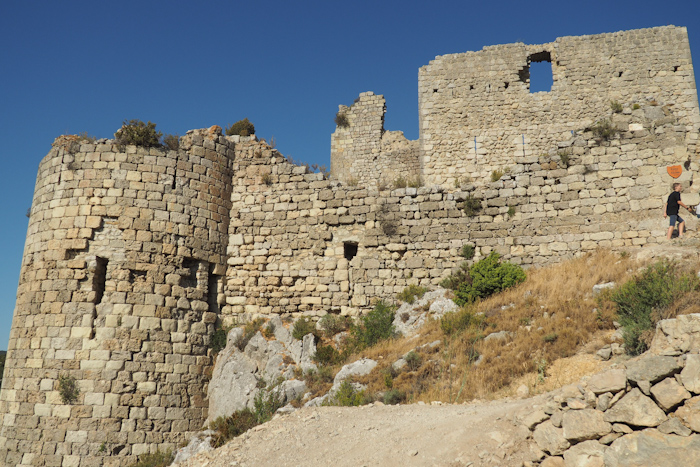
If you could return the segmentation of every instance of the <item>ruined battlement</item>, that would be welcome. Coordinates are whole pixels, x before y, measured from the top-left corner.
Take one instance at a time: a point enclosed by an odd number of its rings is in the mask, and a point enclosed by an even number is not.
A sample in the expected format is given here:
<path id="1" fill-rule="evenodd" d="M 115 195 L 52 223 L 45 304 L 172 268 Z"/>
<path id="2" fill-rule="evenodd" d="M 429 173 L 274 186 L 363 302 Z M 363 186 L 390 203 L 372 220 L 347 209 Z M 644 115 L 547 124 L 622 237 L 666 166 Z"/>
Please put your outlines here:
<path id="1" fill-rule="evenodd" d="M 181 138 L 179 150 L 116 145 L 114 141 L 83 142 L 62 136 L 40 164 L 30 218 L 0 400 L 0 462 L 4 465 L 123 466 L 142 453 L 176 447 L 201 427 L 208 413 L 206 388 L 213 359 L 209 344 L 218 323 L 231 324 L 259 316 L 321 316 L 329 312 L 355 316 L 369 310 L 378 299 L 391 300 L 408 285 L 435 286 L 461 263 L 460 251 L 466 243 L 475 247 L 476 260 L 494 251 L 523 266 L 551 263 L 599 248 L 633 248 L 664 241 L 666 229 L 660 213 L 672 181 L 684 183 L 686 205 L 700 204 L 698 137 L 700 116 L 685 28 L 666 27 L 574 38 L 566 37 L 544 45 L 509 44 L 437 58 L 419 71 L 420 140 L 414 141 L 383 129 L 385 98 L 364 92 L 352 106 L 339 108 L 346 120 L 332 135 L 330 180 L 292 163 L 262 140 L 224 136 L 219 127 L 191 131 Z M 550 92 L 529 93 L 528 63 L 551 60 L 555 84 Z M 74 379 L 80 391 L 72 404 L 61 398 L 61 379 Z M 394 188 L 394 179 L 421 179 L 421 187 Z M 475 199 L 479 209 L 472 214 L 463 208 L 466 199 Z M 681 165 L 681 176 L 672 179 L 666 167 Z M 605 136 L 594 130 L 598 121 L 610 123 Z M 687 219 L 690 230 L 699 227 L 695 218 Z"/>

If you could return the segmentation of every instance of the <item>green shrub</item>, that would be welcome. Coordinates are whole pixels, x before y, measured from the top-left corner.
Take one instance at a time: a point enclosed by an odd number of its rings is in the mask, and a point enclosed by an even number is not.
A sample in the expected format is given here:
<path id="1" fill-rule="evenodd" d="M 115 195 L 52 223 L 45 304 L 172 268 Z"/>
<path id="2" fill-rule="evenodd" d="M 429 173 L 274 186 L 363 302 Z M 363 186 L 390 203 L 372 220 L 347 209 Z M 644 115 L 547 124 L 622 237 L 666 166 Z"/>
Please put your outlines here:
<path id="1" fill-rule="evenodd" d="M 641 106 L 637 103 L 636 102 L 633 106 L 633 110 L 637 110 L 641 108 Z"/>
<path id="2" fill-rule="evenodd" d="M 342 382 L 342 383 L 337 392 L 333 395 L 327 398 L 323 405 L 326 406 L 341 406 L 348 407 L 364 405 L 370 402 L 369 397 L 367 396 L 365 391 L 356 391 L 352 384 L 346 380 Z"/>
<path id="3" fill-rule="evenodd" d="M 472 217 L 476 215 L 481 209 L 481 200 L 472 196 L 470 193 L 466 198 L 462 205 L 462 209 L 467 217 Z"/>
<path id="4" fill-rule="evenodd" d="M 254 400 L 254 413 L 258 424 L 264 423 L 270 420 L 276 411 L 283 406 L 282 398 L 277 390 L 273 388 L 259 391 Z"/>
<path id="5" fill-rule="evenodd" d="M 514 206 L 510 206 L 508 209 L 507 214 L 509 218 L 512 218 L 515 214 L 515 208 Z"/>
<path id="6" fill-rule="evenodd" d="M 339 111 L 336 115 L 334 120 L 338 128 L 346 128 L 350 126 L 349 121 L 345 113 Z"/>
<path id="7" fill-rule="evenodd" d="M 397 299 L 404 302 L 411 304 L 415 302 L 416 298 L 420 299 L 427 292 L 427 288 L 411 284 L 413 285 L 408 286 L 401 292 L 397 294 Z"/>
<path id="8" fill-rule="evenodd" d="M 460 252 L 460 256 L 464 257 L 467 260 L 472 260 L 475 255 L 475 246 L 470 244 L 464 244 Z"/>
<path id="9" fill-rule="evenodd" d="M 133 145 L 145 147 L 161 147 L 160 140 L 162 133 L 156 131 L 156 124 L 151 122 L 143 123 L 145 122 L 135 119 L 128 121 L 124 121 L 121 128 L 115 133 L 116 143 L 122 145 Z"/>
<path id="10" fill-rule="evenodd" d="M 163 138 L 163 143 L 168 149 L 173 150 L 177 150 L 179 147 L 179 137 L 178 135 L 170 134 L 166 134 Z"/>
<path id="11" fill-rule="evenodd" d="M 449 336 L 457 334 L 466 329 L 472 327 L 483 328 L 484 320 L 481 315 L 475 315 L 469 308 L 464 308 L 454 312 L 445 313 L 440 321 L 440 326 L 443 333 Z"/>
<path id="12" fill-rule="evenodd" d="M 612 101 L 610 102 L 611 110 L 615 113 L 621 113 L 623 110 L 623 106 L 617 101 Z"/>
<path id="13" fill-rule="evenodd" d="M 393 185 L 395 189 L 404 188 L 408 187 L 408 182 L 404 177 L 400 176 L 393 181 Z"/>
<path id="14" fill-rule="evenodd" d="M 564 151 L 559 151 L 558 154 L 563 165 L 567 168 L 570 166 L 571 162 L 571 158 L 570 154 Z"/>
<path id="15" fill-rule="evenodd" d="M 484 298 L 525 281 L 526 275 L 521 267 L 508 262 L 500 262 L 498 253 L 492 251 L 489 256 L 480 260 L 470 267 L 465 262 L 461 265 L 459 270 L 441 282 L 441 286 L 455 290 L 455 303 L 461 306 L 479 299 Z"/>
<path id="16" fill-rule="evenodd" d="M 498 181 L 505 173 L 504 171 L 500 169 L 495 169 L 491 174 L 491 181 L 494 182 Z"/>
<path id="17" fill-rule="evenodd" d="M 674 301 L 689 292 L 698 289 L 698 278 L 690 273 L 677 272 L 675 263 L 666 260 L 662 260 L 648 267 L 636 277 L 617 288 L 610 295 L 610 299 L 615 303 L 619 321 L 622 326 L 625 345 L 627 352 L 633 355 L 638 355 L 646 351 L 651 340 L 657 321 L 663 317 L 664 310 L 671 306 Z"/>
<path id="18" fill-rule="evenodd" d="M 313 358 L 315 362 L 321 365 L 334 365 L 341 362 L 341 355 L 335 348 L 330 345 L 320 345 L 316 347 L 316 352 Z"/>
<path id="19" fill-rule="evenodd" d="M 351 326 L 351 341 L 354 346 L 360 349 L 372 346 L 382 340 L 392 338 L 395 334 L 393 323 L 395 312 L 394 307 L 380 300 L 371 311 L 362 317 L 357 325 Z"/>
<path id="20" fill-rule="evenodd" d="M 406 400 L 406 393 L 397 389 L 391 389 L 385 393 L 383 399 L 383 403 L 387 405 L 397 405 Z"/>
<path id="21" fill-rule="evenodd" d="M 212 351 L 212 355 L 217 355 L 220 351 L 224 349 L 227 343 L 227 339 L 228 331 L 232 328 L 226 327 L 218 327 L 214 332 L 211 337 L 209 346 Z"/>
<path id="22" fill-rule="evenodd" d="M 343 316 L 330 313 L 328 313 L 319 320 L 320 325 L 323 330 L 326 337 L 331 337 L 341 332 L 346 331 L 349 327 L 349 320 L 347 316 Z"/>
<path id="23" fill-rule="evenodd" d="M 546 335 L 542 338 L 545 343 L 552 343 L 556 341 L 558 337 L 558 334 L 553 332 Z"/>
<path id="24" fill-rule="evenodd" d="M 171 465 L 175 457 L 174 453 L 170 450 L 165 452 L 157 451 L 155 453 L 143 454 L 138 457 L 138 461 L 130 465 L 130 467 L 165 467 Z"/>
<path id="25" fill-rule="evenodd" d="M 606 119 L 595 122 L 596 123 L 590 127 L 595 137 L 601 140 L 609 140 L 615 136 L 618 131 L 611 121 Z"/>
<path id="26" fill-rule="evenodd" d="M 244 136 L 249 136 L 255 134 L 255 129 L 254 124 L 250 122 L 247 118 L 243 118 L 245 119 L 237 121 L 237 122 L 226 127 L 225 134 L 229 136 L 237 135 Z"/>
<path id="27" fill-rule="evenodd" d="M 408 367 L 411 371 L 415 371 L 420 367 L 422 362 L 422 358 L 420 354 L 413 350 L 404 357 Z"/>
<path id="28" fill-rule="evenodd" d="M 230 417 L 219 417 L 209 424 L 209 428 L 215 432 L 212 436 L 212 444 L 215 448 L 223 445 L 227 441 L 244 433 L 258 424 L 256 416 L 249 408 L 234 412 Z"/>
<path id="29" fill-rule="evenodd" d="M 303 340 L 304 336 L 308 334 L 312 334 L 316 335 L 316 328 L 314 322 L 308 318 L 302 317 L 295 322 L 293 328 L 292 335 L 295 339 L 299 340 Z"/>
<path id="30" fill-rule="evenodd" d="M 59 393 L 64 404 L 71 404 L 77 401 L 78 397 L 80 393 L 76 380 L 73 376 L 65 375 L 59 375 L 58 386 Z"/>

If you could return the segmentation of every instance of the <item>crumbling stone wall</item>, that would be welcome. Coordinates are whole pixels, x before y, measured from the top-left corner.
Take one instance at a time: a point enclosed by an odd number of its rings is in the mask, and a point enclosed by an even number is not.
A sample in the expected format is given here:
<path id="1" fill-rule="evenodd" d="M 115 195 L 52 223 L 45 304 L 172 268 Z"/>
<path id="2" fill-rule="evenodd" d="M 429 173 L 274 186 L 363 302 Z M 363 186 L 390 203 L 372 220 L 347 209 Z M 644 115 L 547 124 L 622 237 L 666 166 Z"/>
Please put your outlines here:
<path id="1" fill-rule="evenodd" d="M 370 188 L 381 186 L 390 186 L 403 179 L 403 185 L 410 182 L 417 185 L 420 179 L 419 142 L 407 140 L 401 131 L 384 131 L 384 118 L 386 106 L 384 97 L 370 92 L 361 93 L 354 104 L 349 107 L 341 105 L 338 113 L 346 119 L 347 125 L 338 125 L 331 139 L 331 173 L 332 177 L 345 183 Z"/>
<path id="2" fill-rule="evenodd" d="M 2 424 L 0 435 L 0 465 L 89 466 L 126 465 L 142 453 L 177 447 L 192 432 L 199 430 L 207 414 L 205 369 L 211 362 L 206 350 L 217 317 L 224 270 L 230 202 L 233 146 L 217 129 L 188 132 L 177 151 L 119 146 L 108 140 L 92 144 L 76 142 L 53 148 L 40 164 L 28 231 L 0 401 Z M 59 378 L 74 378 L 80 391 L 74 403 L 63 403 Z"/>
<path id="3" fill-rule="evenodd" d="M 559 38 L 549 44 L 531 45 L 520 43 L 484 47 L 481 51 L 440 56 L 419 70 L 419 125 L 423 177 L 426 185 L 439 184 L 449 188 L 467 178 L 477 182 L 488 179 L 493 170 L 510 168 L 522 163 L 523 159 L 549 152 L 558 143 L 605 117 L 613 100 L 629 111 L 637 105 L 657 105 L 669 108 L 686 134 L 674 149 L 680 162 L 698 155 L 697 141 L 700 116 L 686 28 L 668 26 L 604 34 Z M 553 85 L 551 91 L 530 93 L 530 63 L 543 61 L 551 62 Z"/>

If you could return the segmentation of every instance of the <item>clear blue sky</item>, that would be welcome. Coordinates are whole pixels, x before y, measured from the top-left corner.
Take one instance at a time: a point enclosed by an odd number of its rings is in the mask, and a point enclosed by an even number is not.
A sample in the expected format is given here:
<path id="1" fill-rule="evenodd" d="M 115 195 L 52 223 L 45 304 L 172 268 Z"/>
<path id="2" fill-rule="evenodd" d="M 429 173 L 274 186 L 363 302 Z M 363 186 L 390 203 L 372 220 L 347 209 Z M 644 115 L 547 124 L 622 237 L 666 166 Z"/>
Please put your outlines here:
<path id="1" fill-rule="evenodd" d="M 0 253 L 0 349 L 7 348 L 27 224 L 26 211 L 31 205 L 37 167 L 57 135 L 86 132 L 97 137 L 112 137 L 124 119 L 151 120 L 165 133 L 183 134 L 189 129 L 228 124 L 247 117 L 255 124 L 258 137 L 275 137 L 278 150 L 298 160 L 329 165 L 330 137 L 335 128 L 333 120 L 339 104 L 350 105 L 360 92 L 372 91 L 387 98 L 386 130 L 403 130 L 409 139 L 418 138 L 417 71 L 437 55 L 477 50 L 487 45 L 516 42 L 545 43 L 561 36 L 591 34 L 672 24 L 688 28 L 696 64 L 700 62 L 700 0 L 649 1 L 513 1 L 481 2 L 436 0 L 428 1 L 215 1 L 205 2 L 165 1 L 2 1 L 0 16 L 0 151 L 2 162 L 0 190 Z"/>

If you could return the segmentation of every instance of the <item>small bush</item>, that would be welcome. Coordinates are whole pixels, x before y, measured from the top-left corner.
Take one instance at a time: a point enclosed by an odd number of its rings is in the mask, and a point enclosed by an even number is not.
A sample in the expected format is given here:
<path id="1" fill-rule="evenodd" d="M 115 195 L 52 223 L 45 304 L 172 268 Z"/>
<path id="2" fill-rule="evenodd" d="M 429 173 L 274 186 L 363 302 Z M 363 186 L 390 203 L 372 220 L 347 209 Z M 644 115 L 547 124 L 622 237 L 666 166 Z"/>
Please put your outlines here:
<path id="1" fill-rule="evenodd" d="M 463 203 L 462 208 L 465 213 L 466 217 L 472 217 L 476 215 L 481 209 L 481 200 L 473 197 L 473 195 L 469 194 Z"/>
<path id="2" fill-rule="evenodd" d="M 135 119 L 128 121 L 124 121 L 121 128 L 115 133 L 116 143 L 122 145 L 133 145 L 145 147 L 161 147 L 160 140 L 162 133 L 156 131 L 156 124 L 151 122 L 143 123 L 145 122 Z"/>
<path id="3" fill-rule="evenodd" d="M 230 329 L 229 327 L 218 327 L 214 332 L 211 337 L 209 345 L 212 351 L 212 355 L 217 355 L 220 351 L 224 349 L 227 343 L 227 336 Z"/>
<path id="4" fill-rule="evenodd" d="M 571 158 L 570 154 L 564 151 L 559 151 L 558 154 L 563 165 L 567 168 L 570 166 L 571 162 Z"/>
<path id="5" fill-rule="evenodd" d="M 393 322 L 395 311 L 394 307 L 380 300 L 372 310 L 360 319 L 360 323 L 351 327 L 351 339 L 354 346 L 360 349 L 372 346 L 378 342 L 393 337 L 395 333 Z"/>
<path id="6" fill-rule="evenodd" d="M 272 185 L 273 181 L 272 175 L 270 173 L 266 173 L 262 175 L 261 179 L 262 183 L 268 186 Z"/>
<path id="7" fill-rule="evenodd" d="M 59 393 L 64 404 L 71 404 L 77 401 L 78 397 L 80 393 L 76 380 L 73 376 L 65 375 L 59 375 L 58 386 Z"/>
<path id="8" fill-rule="evenodd" d="M 138 461 L 130 465 L 130 467 L 165 467 L 170 465 L 173 461 L 175 456 L 172 451 L 169 450 L 165 452 L 157 451 L 154 453 L 143 454 L 138 457 Z"/>
<path id="9" fill-rule="evenodd" d="M 421 298 L 427 292 L 427 288 L 415 285 L 409 285 L 401 292 L 397 294 L 397 299 L 404 302 L 411 304 L 415 302 L 416 298 Z"/>
<path id="10" fill-rule="evenodd" d="M 163 143 L 168 149 L 173 150 L 177 150 L 179 147 L 179 137 L 178 135 L 170 134 L 166 134 L 163 138 Z"/>
<path id="11" fill-rule="evenodd" d="M 256 418 L 257 424 L 265 423 L 270 420 L 276 411 L 283 406 L 282 398 L 279 394 L 278 391 L 273 388 L 259 391 L 254 400 L 254 413 Z"/>
<path id="12" fill-rule="evenodd" d="M 405 401 L 407 397 L 405 392 L 401 391 L 397 389 L 391 389 L 385 393 L 383 399 L 383 403 L 387 405 L 396 405 L 401 403 Z"/>
<path id="13" fill-rule="evenodd" d="M 623 106 L 617 101 L 612 101 L 610 102 L 611 110 L 615 113 L 621 113 L 623 110 Z"/>
<path id="14" fill-rule="evenodd" d="M 472 310 L 466 308 L 461 309 L 461 310 L 444 314 L 440 321 L 440 328 L 446 336 L 455 335 L 471 327 L 481 328 L 483 326 L 484 320 L 480 315 L 475 315 Z"/>
<path id="15" fill-rule="evenodd" d="M 237 122 L 226 127 L 225 134 L 229 136 L 237 135 L 242 136 L 249 136 L 255 134 L 255 129 L 254 124 L 250 122 L 247 118 L 243 118 L 245 119 L 237 121 Z"/>
<path id="16" fill-rule="evenodd" d="M 508 209 L 507 214 L 509 218 L 512 218 L 515 214 L 515 208 L 514 206 L 510 206 Z"/>
<path id="17" fill-rule="evenodd" d="M 467 260 L 472 260 L 475 255 L 475 246 L 470 244 L 464 244 L 460 252 L 460 256 L 461 256 Z"/>
<path id="18" fill-rule="evenodd" d="M 345 113 L 339 111 L 336 115 L 334 120 L 338 128 L 348 128 L 350 125 L 349 121 Z"/>
<path id="19" fill-rule="evenodd" d="M 326 337 L 331 337 L 341 332 L 348 330 L 349 326 L 349 321 L 348 317 L 329 313 L 322 317 L 319 321 L 319 323 L 323 330 Z"/>
<path id="20" fill-rule="evenodd" d="M 369 399 L 364 391 L 356 391 L 352 384 L 348 380 L 344 380 L 337 392 L 326 400 L 323 405 L 330 406 L 341 406 L 348 407 L 364 405 L 370 402 Z"/>
<path id="21" fill-rule="evenodd" d="M 592 131 L 595 137 L 601 140 L 610 140 L 616 135 L 618 131 L 615 127 L 610 120 L 604 119 L 596 122 L 591 128 Z"/>
<path id="22" fill-rule="evenodd" d="M 209 424 L 209 429 L 216 431 L 212 436 L 212 444 L 215 448 L 224 445 L 227 441 L 244 433 L 258 424 L 255 414 L 248 408 L 234 412 L 230 417 L 219 417 Z"/>
<path id="23" fill-rule="evenodd" d="M 408 187 L 408 182 L 404 177 L 400 176 L 393 181 L 393 185 L 395 189 L 404 188 Z"/>
<path id="24" fill-rule="evenodd" d="M 455 290 L 455 303 L 461 306 L 489 296 L 523 282 L 527 276 L 521 267 L 508 262 L 500 262 L 500 255 L 493 250 L 489 256 L 480 260 L 470 267 L 465 263 L 461 265 L 459 270 L 441 282 L 441 286 Z"/>
<path id="25" fill-rule="evenodd" d="M 613 291 L 610 295 L 610 299 L 615 303 L 619 321 L 622 326 L 625 345 L 627 352 L 633 355 L 638 355 L 646 351 L 650 343 L 657 321 L 666 317 L 663 312 L 676 300 L 681 298 L 687 293 L 698 289 L 698 277 L 692 274 L 677 271 L 674 263 L 667 261 L 660 261 L 648 267 L 640 274 Z"/>
<path id="26" fill-rule="evenodd" d="M 308 334 L 312 334 L 316 335 L 316 330 L 315 323 L 308 318 L 304 317 L 297 320 L 294 324 L 292 335 L 295 339 L 299 340 L 303 340 L 304 336 Z"/>
<path id="27" fill-rule="evenodd" d="M 77 135 L 79 139 L 80 142 L 91 143 L 95 143 L 97 139 L 95 136 L 88 135 L 88 133 L 86 132 L 82 132 Z"/>
<path id="28" fill-rule="evenodd" d="M 420 354 L 412 350 L 404 358 L 408 367 L 411 371 L 415 371 L 420 367 L 422 362 L 422 358 Z"/>
<path id="29" fill-rule="evenodd" d="M 551 333 L 544 335 L 543 338 L 542 338 L 545 343 L 552 343 L 556 341 L 558 337 L 558 334 L 556 333 Z"/>
<path id="30" fill-rule="evenodd" d="M 313 358 L 315 362 L 321 365 L 334 365 L 341 362 L 342 358 L 340 353 L 336 349 L 330 345 L 320 345 L 316 347 L 316 352 Z"/>
<path id="31" fill-rule="evenodd" d="M 357 186 L 359 184 L 359 180 L 355 177 L 352 177 L 352 176 L 347 179 L 347 185 L 353 187 Z"/>
<path id="32" fill-rule="evenodd" d="M 640 104 L 636 103 L 633 106 L 633 110 L 637 110 L 641 108 Z"/>
<path id="33" fill-rule="evenodd" d="M 505 173 L 503 170 L 499 169 L 495 170 L 491 173 L 491 181 L 494 182 L 498 181 Z"/>
<path id="34" fill-rule="evenodd" d="M 259 318 L 247 323 L 244 327 L 244 334 L 236 344 L 239 350 L 243 351 L 250 340 L 262 327 L 264 323 L 264 318 Z"/>
<path id="35" fill-rule="evenodd" d="M 275 326 L 272 322 L 268 322 L 268 324 L 263 327 L 261 332 L 263 336 L 269 339 L 273 338 L 275 334 Z"/>

